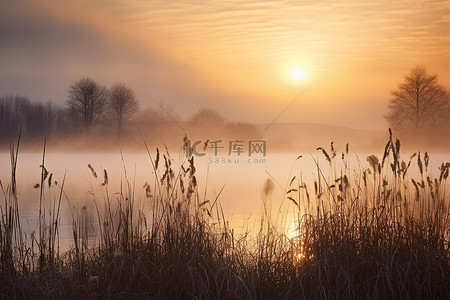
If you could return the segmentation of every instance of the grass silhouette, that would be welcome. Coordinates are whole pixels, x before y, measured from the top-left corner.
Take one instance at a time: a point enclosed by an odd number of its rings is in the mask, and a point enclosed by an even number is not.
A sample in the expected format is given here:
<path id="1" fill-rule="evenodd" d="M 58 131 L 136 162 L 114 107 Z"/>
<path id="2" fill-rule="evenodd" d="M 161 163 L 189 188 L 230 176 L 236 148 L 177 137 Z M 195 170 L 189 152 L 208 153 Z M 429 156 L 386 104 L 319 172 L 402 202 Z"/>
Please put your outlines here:
<path id="1" fill-rule="evenodd" d="M 0 184 L 4 200 L 0 207 L 0 295 L 4 298 L 147 298 L 157 299 L 192 298 L 261 299 L 284 298 L 428 298 L 445 299 L 450 293 L 450 276 L 449 201 L 445 190 L 450 168 L 450 163 L 442 163 L 437 177 L 432 176 L 427 153 L 414 155 L 404 162 L 400 154 L 400 143 L 390 135 L 382 159 L 372 155 L 367 158 L 368 167 L 362 163 L 355 169 L 350 168 L 348 147 L 339 155 L 332 142 L 329 150 L 318 148 L 328 163 L 322 168 L 317 160 L 317 177 L 308 183 L 315 186 L 312 192 L 305 181 L 293 177 L 286 192 L 287 199 L 297 210 L 295 236 L 287 236 L 284 230 L 271 221 L 269 210 L 264 212 L 258 234 L 254 237 L 247 235 L 236 236 L 226 220 L 218 199 L 207 201 L 199 196 L 194 157 L 189 157 L 179 170 L 174 170 L 167 150 L 153 158 L 145 144 L 155 176 L 144 185 L 146 199 L 135 199 L 135 186 L 124 171 L 119 194 L 110 196 L 107 171 L 102 171 L 103 178 L 89 165 L 92 176 L 104 190 L 102 199 L 94 199 L 97 239 L 91 241 L 89 231 L 92 226 L 85 207 L 72 210 L 73 240 L 71 249 L 61 254 L 58 246 L 61 199 L 65 199 L 64 182 L 56 183 L 45 166 L 45 147 L 43 154 L 41 179 L 35 188 L 40 188 L 39 234 L 34 233 L 27 239 L 20 225 L 15 172 L 20 142 L 11 147 L 11 180 L 8 185 Z M 150 217 L 145 216 L 139 206 L 139 201 L 151 202 Z M 267 180 L 263 193 L 267 197 L 274 185 Z M 408 177 L 413 164 L 419 169 L 418 177 Z M 54 189 L 58 196 L 52 200 L 44 196 Z"/>

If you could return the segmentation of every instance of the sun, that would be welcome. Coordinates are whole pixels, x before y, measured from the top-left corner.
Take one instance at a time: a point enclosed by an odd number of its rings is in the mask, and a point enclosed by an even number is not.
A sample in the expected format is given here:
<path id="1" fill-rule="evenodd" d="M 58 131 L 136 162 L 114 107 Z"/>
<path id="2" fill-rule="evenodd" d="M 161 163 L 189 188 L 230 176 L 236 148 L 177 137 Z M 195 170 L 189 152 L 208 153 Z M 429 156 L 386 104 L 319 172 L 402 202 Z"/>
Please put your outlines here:
<path id="1" fill-rule="evenodd" d="M 301 80 L 305 78 L 306 76 L 306 72 L 304 68 L 297 67 L 292 70 L 292 77 L 296 80 Z"/>

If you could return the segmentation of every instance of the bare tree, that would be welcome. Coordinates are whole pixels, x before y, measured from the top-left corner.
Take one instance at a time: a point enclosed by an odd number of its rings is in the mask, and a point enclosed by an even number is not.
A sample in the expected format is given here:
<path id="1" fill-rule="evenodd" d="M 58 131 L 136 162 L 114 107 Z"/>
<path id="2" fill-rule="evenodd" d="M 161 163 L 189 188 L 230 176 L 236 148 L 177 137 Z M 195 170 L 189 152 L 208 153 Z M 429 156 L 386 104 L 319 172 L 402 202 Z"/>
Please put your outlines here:
<path id="1" fill-rule="evenodd" d="M 163 101 L 159 101 L 156 108 L 150 108 L 143 111 L 140 118 L 142 123 L 162 124 L 173 123 L 177 123 L 181 121 L 181 117 L 175 112 L 172 106 L 166 105 Z"/>
<path id="2" fill-rule="evenodd" d="M 15 136 L 22 127 L 25 133 L 26 131 L 26 120 L 27 112 L 31 104 L 30 100 L 28 98 L 20 96 L 8 96 L 0 98 L 0 137 L 7 137 L 9 138 Z"/>
<path id="3" fill-rule="evenodd" d="M 417 133 L 423 133 L 442 128 L 447 125 L 450 114 L 450 101 L 449 96 L 443 86 L 438 83 L 438 78 L 436 74 L 428 74 L 425 67 L 418 65 L 405 75 L 404 81 L 399 85 L 397 89 L 391 92 L 392 96 L 389 105 L 389 112 L 386 118 L 393 129 L 404 132 L 413 131 Z"/>
<path id="4" fill-rule="evenodd" d="M 107 98 L 107 92 L 106 88 L 99 85 L 93 80 L 90 78 L 82 78 L 74 84 L 70 86 L 68 93 L 68 99 L 67 103 L 73 117 L 82 123 L 85 131 L 90 131 L 99 121 L 102 115 L 105 102 Z"/>
<path id="5" fill-rule="evenodd" d="M 193 123 L 192 124 L 206 128 L 216 128 L 221 127 L 225 125 L 226 121 L 222 114 L 212 109 L 201 109 L 201 110 L 197 112 L 197 113 L 190 117 L 189 122 Z"/>
<path id="6" fill-rule="evenodd" d="M 56 125 L 57 119 L 56 115 L 58 112 L 58 110 L 50 101 L 46 103 L 30 103 L 30 104 L 26 112 L 26 125 L 25 129 L 27 134 L 33 137 L 38 138 L 45 136 L 50 136 L 55 133 L 57 124 Z"/>
<path id="7" fill-rule="evenodd" d="M 28 98 L 19 96 L 0 97 L 0 137 L 14 137 L 20 129 L 24 135 L 34 138 L 40 138 L 44 136 L 49 136 L 55 133 L 55 130 L 57 126 L 57 118 L 58 110 L 50 101 L 45 104 L 37 102 L 31 102 Z"/>
<path id="8" fill-rule="evenodd" d="M 110 114 L 117 123 L 119 134 L 122 132 L 123 124 L 126 121 L 132 118 L 140 109 L 139 103 L 135 99 L 133 91 L 124 84 L 115 84 L 110 90 L 107 105 L 108 114 Z"/>

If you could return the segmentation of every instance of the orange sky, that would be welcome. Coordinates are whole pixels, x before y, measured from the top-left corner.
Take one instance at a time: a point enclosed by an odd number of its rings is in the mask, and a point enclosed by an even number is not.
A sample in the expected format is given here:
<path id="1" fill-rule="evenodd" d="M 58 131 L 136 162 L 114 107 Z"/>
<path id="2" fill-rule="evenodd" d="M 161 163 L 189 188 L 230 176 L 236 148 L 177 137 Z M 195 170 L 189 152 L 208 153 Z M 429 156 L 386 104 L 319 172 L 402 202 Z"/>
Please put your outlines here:
<path id="1" fill-rule="evenodd" d="M 0 66 L 3 71 L 0 77 L 0 95 L 17 94 L 40 100 L 50 99 L 63 104 L 70 84 L 86 75 L 108 86 L 115 82 L 123 82 L 133 88 L 143 107 L 151 107 L 161 100 L 172 106 L 181 116 L 188 116 L 200 108 L 209 107 L 219 110 L 229 119 L 239 121 L 270 122 L 289 105 L 299 92 L 305 91 L 280 118 L 281 122 L 292 121 L 335 124 L 361 128 L 385 128 L 384 116 L 390 93 L 415 64 L 424 64 L 432 73 L 438 73 L 443 84 L 450 88 L 450 1 L 261 1 L 148 1 L 143 0 L 41 1 L 8 1 L 0 14 Z M 302 81 L 294 81 L 289 74 L 296 65 L 305 68 L 308 77 Z"/>

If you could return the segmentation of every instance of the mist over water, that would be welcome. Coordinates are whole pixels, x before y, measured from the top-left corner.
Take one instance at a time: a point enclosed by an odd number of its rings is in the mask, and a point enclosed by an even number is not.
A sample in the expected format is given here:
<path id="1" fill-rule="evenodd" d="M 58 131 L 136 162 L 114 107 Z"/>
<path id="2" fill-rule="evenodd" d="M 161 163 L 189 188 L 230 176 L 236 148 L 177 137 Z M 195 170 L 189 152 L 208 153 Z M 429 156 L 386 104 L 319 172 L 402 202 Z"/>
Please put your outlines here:
<path id="1" fill-rule="evenodd" d="M 450 0 L 438 1 L 247 1 L 145 1 L 141 0 L 87 1 L 3 1 L 0 15 L 0 299 L 106 298 L 195 299 L 326 299 L 330 298 L 447 299 L 450 294 L 450 179 Z"/>
<path id="2" fill-rule="evenodd" d="M 341 160 L 340 155 L 346 148 L 337 148 L 337 164 L 331 168 L 321 151 L 311 148 L 308 150 L 293 152 L 267 151 L 266 155 L 228 154 L 226 149 L 216 154 L 205 149 L 205 156 L 194 156 L 199 202 L 207 201 L 211 204 L 217 200 L 216 209 L 222 209 L 226 218 L 237 234 L 256 234 L 266 204 L 270 208 L 272 221 L 282 220 L 285 232 L 289 235 L 294 229 L 293 225 L 300 212 L 287 198 L 286 191 L 305 183 L 313 199 L 314 195 L 314 182 L 319 176 L 316 160 L 324 177 L 339 173 L 346 169 L 359 173 L 363 170 L 369 168 L 366 157 L 373 154 L 382 159 L 382 148 L 373 152 L 350 152 L 347 160 Z M 94 242 L 96 234 L 96 206 L 101 208 L 106 205 L 108 197 L 113 205 L 118 205 L 121 192 L 126 194 L 127 187 L 131 187 L 137 207 L 149 220 L 151 205 L 158 187 L 149 154 L 144 152 L 60 152 L 48 151 L 45 157 L 45 168 L 61 186 L 65 174 L 64 191 L 61 206 L 61 222 L 60 227 L 61 243 L 63 247 L 71 245 L 73 219 L 79 214 L 87 214 L 87 218 L 93 222 L 88 230 Z M 42 156 L 42 152 L 19 152 L 16 175 L 19 205 L 21 213 L 20 219 L 25 233 L 29 235 L 38 228 L 37 222 L 39 207 L 40 189 L 34 186 L 40 183 Z M 10 180 L 10 154 L 3 151 L 0 155 L 0 179 L 5 190 Z M 177 176 L 181 170 L 181 166 L 188 167 L 186 155 L 180 147 L 178 151 L 169 149 L 173 169 Z M 438 175 L 441 162 L 447 162 L 450 157 L 449 153 L 430 153 L 430 167 L 435 177 Z M 47 205 L 60 197 L 60 190 L 56 185 L 44 190 Z M 409 175 L 415 178 L 420 175 L 414 160 Z M 405 151 L 401 158 L 407 162 L 412 154 Z M 152 197 L 147 197 L 145 187 L 147 183 L 151 188 Z M 301 213 L 305 212 L 306 203 L 299 203 Z M 161 153 L 160 164 L 164 163 L 162 156 L 168 154 L 159 147 Z M 104 186 L 104 169 L 107 173 L 108 185 Z M 150 154 L 154 161 L 157 154 L 154 149 Z M 265 190 L 268 180 L 272 186 L 269 191 Z M 88 165 L 95 171 L 97 178 L 93 177 L 93 172 Z"/>

